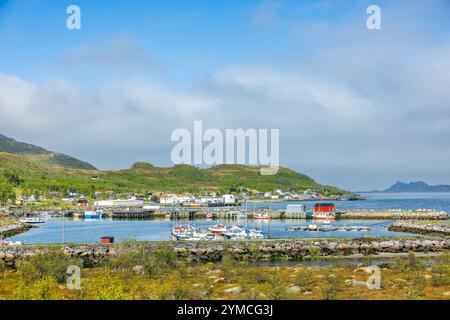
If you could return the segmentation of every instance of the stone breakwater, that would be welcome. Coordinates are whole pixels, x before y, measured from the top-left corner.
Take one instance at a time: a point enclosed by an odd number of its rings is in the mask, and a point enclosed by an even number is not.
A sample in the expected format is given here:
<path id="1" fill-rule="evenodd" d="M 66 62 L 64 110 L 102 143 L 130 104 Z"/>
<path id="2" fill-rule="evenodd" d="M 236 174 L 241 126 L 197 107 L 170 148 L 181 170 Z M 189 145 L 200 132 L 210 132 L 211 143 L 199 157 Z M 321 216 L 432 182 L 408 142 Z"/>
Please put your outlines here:
<path id="1" fill-rule="evenodd" d="M 94 245 L 55 247 L 54 246 L 34 247 L 21 246 L 13 247 L 0 247 L 0 261 L 9 266 L 13 266 L 17 260 L 28 256 L 47 253 L 53 250 L 61 250 L 70 257 L 82 259 L 85 266 L 89 267 L 99 265 L 105 258 L 117 256 L 121 252 L 128 252 L 133 251 L 148 254 L 162 249 L 174 251 L 180 260 L 209 262 L 218 261 L 224 256 L 231 256 L 236 259 L 249 259 L 253 261 L 289 259 L 301 260 L 312 256 L 317 257 L 363 255 L 374 255 L 387 253 L 422 252 L 442 252 L 450 249 L 450 238 L 437 239 L 409 239 L 369 241 L 359 240 L 333 240 L 305 241 L 301 240 L 238 242 L 234 243 L 214 242 L 190 242 L 161 244 L 157 243 L 147 243 L 127 245 L 116 244 L 112 245 Z"/>
<path id="2" fill-rule="evenodd" d="M 7 226 L 1 227 L 0 228 L 0 240 L 28 231 L 31 227 L 31 226 L 24 224 L 18 223 L 20 224 L 15 224 Z"/>
<path id="3" fill-rule="evenodd" d="M 337 213 L 340 219 L 358 219 L 391 220 L 446 220 L 450 218 L 447 212 L 434 210 L 428 210 L 425 209 L 421 210 L 351 210 Z"/>
<path id="4" fill-rule="evenodd" d="M 419 234 L 430 235 L 439 235 L 450 236 L 450 224 L 446 225 L 442 224 L 422 223 L 403 221 L 398 221 L 389 227 L 389 231 L 403 232 Z"/>

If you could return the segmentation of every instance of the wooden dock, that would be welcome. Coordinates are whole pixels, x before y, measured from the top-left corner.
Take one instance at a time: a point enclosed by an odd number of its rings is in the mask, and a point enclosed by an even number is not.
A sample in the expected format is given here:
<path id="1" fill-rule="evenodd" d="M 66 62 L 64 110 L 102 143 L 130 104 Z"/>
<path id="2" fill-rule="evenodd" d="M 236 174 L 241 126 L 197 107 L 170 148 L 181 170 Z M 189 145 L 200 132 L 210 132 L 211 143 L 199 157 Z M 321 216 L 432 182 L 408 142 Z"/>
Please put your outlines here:
<path id="1" fill-rule="evenodd" d="M 367 232 L 371 230 L 371 227 L 365 226 L 338 226 L 340 227 L 326 225 L 322 225 L 318 224 L 320 225 L 316 225 L 316 228 L 312 228 L 309 226 L 290 226 L 285 229 L 288 231 L 312 231 L 317 232 L 315 231 L 324 232 L 337 231 L 348 232 L 352 231 L 357 232 Z"/>

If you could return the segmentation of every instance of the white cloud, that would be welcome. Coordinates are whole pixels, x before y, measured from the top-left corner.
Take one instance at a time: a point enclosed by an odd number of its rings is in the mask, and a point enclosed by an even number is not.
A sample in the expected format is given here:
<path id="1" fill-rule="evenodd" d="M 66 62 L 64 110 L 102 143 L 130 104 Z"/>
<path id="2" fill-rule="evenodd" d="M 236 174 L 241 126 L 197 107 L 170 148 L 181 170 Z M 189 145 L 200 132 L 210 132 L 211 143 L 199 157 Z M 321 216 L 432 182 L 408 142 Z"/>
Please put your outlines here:
<path id="1" fill-rule="evenodd" d="M 194 120 L 203 120 L 206 127 L 229 128 L 281 128 L 281 164 L 309 174 L 323 182 L 357 189 L 383 187 L 396 180 L 421 178 L 431 183 L 449 183 L 448 163 L 450 156 L 447 139 L 450 134 L 450 58 L 450 45 L 447 37 L 434 30 L 423 28 L 424 23 L 410 24 L 412 17 L 408 12 L 407 18 L 393 21 L 386 14 L 384 20 L 388 25 L 379 33 L 370 33 L 365 27 L 364 19 L 348 20 L 335 25 L 316 20 L 294 23 L 289 30 L 299 48 L 298 59 L 282 69 L 268 66 L 244 65 L 232 66 L 213 72 L 206 81 L 189 83 L 189 89 L 181 89 L 161 80 L 138 77 L 131 71 L 138 70 L 140 65 L 152 69 L 154 64 L 147 54 L 135 53 L 127 42 L 111 45 L 89 46 L 76 52 L 67 62 L 75 69 L 82 67 L 94 72 L 110 74 L 112 68 L 121 75 L 94 87 L 82 87 L 68 80 L 57 79 L 42 83 L 32 83 L 13 75 L 0 73 L 0 133 L 74 155 L 105 168 L 120 168 L 139 160 L 169 165 L 172 130 L 181 127 L 191 129 Z M 326 1 L 320 4 L 326 8 L 330 4 Z"/>

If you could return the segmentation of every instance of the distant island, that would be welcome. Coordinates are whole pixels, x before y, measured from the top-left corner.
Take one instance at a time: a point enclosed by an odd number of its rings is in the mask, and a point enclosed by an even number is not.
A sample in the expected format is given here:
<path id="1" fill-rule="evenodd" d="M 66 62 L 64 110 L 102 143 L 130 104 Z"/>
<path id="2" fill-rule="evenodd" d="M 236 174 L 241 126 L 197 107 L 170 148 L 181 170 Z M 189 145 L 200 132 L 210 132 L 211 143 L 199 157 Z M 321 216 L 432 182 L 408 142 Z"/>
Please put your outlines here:
<path id="1" fill-rule="evenodd" d="M 389 188 L 383 191 L 371 191 L 369 192 L 388 193 L 406 193 L 411 192 L 409 193 L 418 192 L 450 192 L 450 185 L 429 185 L 421 180 L 416 182 L 405 183 L 403 182 L 397 182 Z"/>

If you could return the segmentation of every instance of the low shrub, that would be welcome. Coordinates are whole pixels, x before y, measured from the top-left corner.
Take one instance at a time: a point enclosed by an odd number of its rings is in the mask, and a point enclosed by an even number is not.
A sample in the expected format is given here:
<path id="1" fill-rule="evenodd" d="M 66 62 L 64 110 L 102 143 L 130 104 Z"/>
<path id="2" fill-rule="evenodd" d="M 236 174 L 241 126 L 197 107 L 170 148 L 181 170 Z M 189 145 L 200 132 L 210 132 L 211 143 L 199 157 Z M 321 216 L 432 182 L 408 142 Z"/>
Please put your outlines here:
<path id="1" fill-rule="evenodd" d="M 289 299 L 289 296 L 288 289 L 287 285 L 282 278 L 280 273 L 279 272 L 275 272 L 270 278 L 268 282 L 269 284 L 269 290 L 268 295 L 269 299 L 274 300 L 284 300 Z"/>
<path id="2" fill-rule="evenodd" d="M 435 286 L 441 286 L 450 285 L 450 266 L 448 265 L 438 264 L 432 267 L 432 285 Z"/>
<path id="3" fill-rule="evenodd" d="M 103 275 L 93 278 L 82 280 L 82 288 L 79 292 L 80 298 L 88 300 L 126 300 L 130 298 L 130 297 L 126 289 L 125 283 L 119 276 L 107 273 Z"/>
<path id="4" fill-rule="evenodd" d="M 72 258 L 59 251 L 52 251 L 47 253 L 35 255 L 18 261 L 16 265 L 18 270 L 26 280 L 33 281 L 39 280 L 49 276 L 53 277 L 58 283 L 65 283 L 68 277 L 67 270 L 69 266 L 74 265 L 82 268 L 83 264 L 81 260 Z"/>
<path id="5" fill-rule="evenodd" d="M 419 299 L 423 297 L 424 295 L 424 291 L 427 285 L 427 280 L 421 273 L 415 272 L 407 276 L 410 283 L 408 290 L 408 297 L 411 299 Z"/>
<path id="6" fill-rule="evenodd" d="M 57 281 L 51 276 L 46 276 L 31 284 L 27 284 L 23 279 L 19 282 L 18 286 L 14 291 L 13 295 L 16 300 L 57 300 L 56 289 Z"/>
<path id="7" fill-rule="evenodd" d="M 299 287 L 300 287 L 301 291 L 305 292 L 307 291 L 311 291 L 314 283 L 313 273 L 312 272 L 309 268 L 302 268 L 297 271 L 294 282 L 294 284 Z"/>
<path id="8" fill-rule="evenodd" d="M 149 254 L 146 254 L 140 251 L 123 251 L 116 256 L 108 259 L 106 266 L 111 269 L 119 272 L 123 274 L 129 274 L 134 266 L 143 266 L 146 276 L 153 278 L 160 274 L 162 274 L 176 267 L 178 263 L 175 252 L 168 250 L 159 250 Z"/>
<path id="9" fill-rule="evenodd" d="M 339 294 L 342 290 L 342 285 L 341 281 L 338 276 L 333 276 L 327 275 L 325 279 L 325 283 L 322 288 L 322 299 L 325 300 L 333 300 L 337 299 Z"/>

